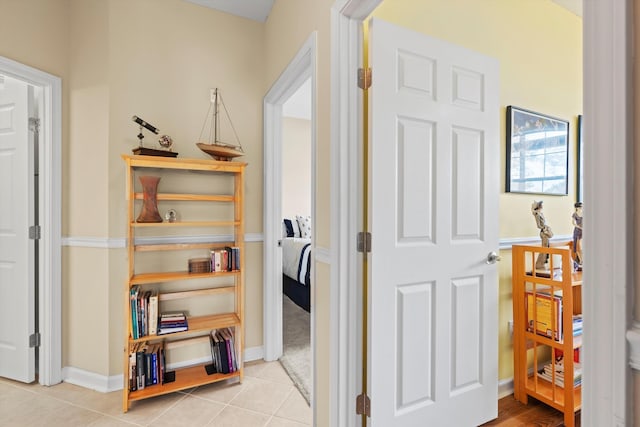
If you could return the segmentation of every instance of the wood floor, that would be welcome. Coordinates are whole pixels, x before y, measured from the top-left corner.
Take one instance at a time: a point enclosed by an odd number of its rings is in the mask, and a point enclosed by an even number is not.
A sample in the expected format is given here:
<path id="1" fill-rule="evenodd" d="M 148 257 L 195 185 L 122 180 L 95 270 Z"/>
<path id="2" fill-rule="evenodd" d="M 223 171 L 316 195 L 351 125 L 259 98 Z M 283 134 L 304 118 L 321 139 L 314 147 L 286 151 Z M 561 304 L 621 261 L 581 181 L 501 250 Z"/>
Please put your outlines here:
<path id="1" fill-rule="evenodd" d="M 532 398 L 527 399 L 529 404 L 525 405 L 515 400 L 512 394 L 503 398 L 498 401 L 498 418 L 490 422 L 484 424 L 480 427 L 496 426 L 501 427 L 557 427 L 564 426 L 563 419 L 563 414 L 559 411 Z M 580 427 L 580 418 L 579 411 L 576 415 L 575 427 Z"/>

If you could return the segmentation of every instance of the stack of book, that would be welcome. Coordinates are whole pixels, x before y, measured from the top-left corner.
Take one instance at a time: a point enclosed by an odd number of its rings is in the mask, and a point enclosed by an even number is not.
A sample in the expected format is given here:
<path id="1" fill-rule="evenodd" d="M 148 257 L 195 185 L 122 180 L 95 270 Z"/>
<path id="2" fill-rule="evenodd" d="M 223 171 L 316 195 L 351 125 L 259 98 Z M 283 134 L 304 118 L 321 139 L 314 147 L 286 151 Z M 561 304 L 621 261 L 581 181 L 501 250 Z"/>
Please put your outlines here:
<path id="1" fill-rule="evenodd" d="M 158 298 L 158 290 L 148 291 L 143 291 L 139 285 L 135 285 L 130 288 L 131 320 L 131 324 L 130 332 L 133 339 L 137 339 L 146 336 L 157 334 Z"/>
<path id="2" fill-rule="evenodd" d="M 145 342 L 143 343 L 135 343 L 132 347 L 129 357 L 129 391 L 143 390 L 146 387 L 158 384 L 164 384 L 165 363 L 164 346 L 163 342 L 150 344 Z"/>
<path id="3" fill-rule="evenodd" d="M 158 330 L 157 334 L 160 335 L 178 332 L 187 331 L 188 327 L 187 318 L 184 312 L 167 312 L 161 314 L 158 323 Z"/>
<path id="4" fill-rule="evenodd" d="M 574 315 L 573 318 L 573 337 L 582 335 L 583 325 L 582 315 Z"/>
<path id="5" fill-rule="evenodd" d="M 238 363 L 235 350 L 235 338 L 233 329 L 229 328 L 214 330 L 210 332 L 210 341 L 214 372 L 226 374 L 236 372 L 238 369 Z"/>
<path id="6" fill-rule="evenodd" d="M 560 387 L 564 388 L 565 379 L 564 374 L 564 367 L 563 360 L 561 359 L 554 364 L 550 363 L 545 365 L 543 369 L 538 374 L 539 377 L 551 382 L 555 380 L 555 384 Z M 582 370 L 580 363 L 574 363 L 574 367 L 573 384 L 575 388 L 581 385 Z"/>

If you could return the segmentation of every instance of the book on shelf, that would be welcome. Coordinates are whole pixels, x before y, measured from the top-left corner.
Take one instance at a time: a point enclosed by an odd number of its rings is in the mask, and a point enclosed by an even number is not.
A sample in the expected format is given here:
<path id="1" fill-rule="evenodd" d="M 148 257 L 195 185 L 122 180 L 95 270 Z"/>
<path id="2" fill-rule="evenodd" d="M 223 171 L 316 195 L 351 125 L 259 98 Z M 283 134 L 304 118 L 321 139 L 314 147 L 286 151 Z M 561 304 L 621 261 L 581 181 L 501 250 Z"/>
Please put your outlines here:
<path id="1" fill-rule="evenodd" d="M 211 271 L 216 272 L 227 272 L 237 270 L 239 270 L 239 248 L 228 246 L 222 249 L 211 249 L 210 253 Z"/>
<path id="2" fill-rule="evenodd" d="M 213 271 L 217 271 L 218 272 L 223 271 L 222 268 L 222 252 L 220 251 L 214 251 L 214 258 L 213 263 L 214 261 L 214 266 Z"/>
<path id="3" fill-rule="evenodd" d="M 525 306 L 526 323 L 528 331 L 535 331 L 537 334 L 552 338 L 558 341 L 562 339 L 562 330 L 563 326 L 562 317 L 562 297 L 558 295 L 551 295 L 545 292 L 535 292 L 526 291 Z"/>
<path id="4" fill-rule="evenodd" d="M 151 290 L 143 291 L 139 285 L 134 285 L 130 291 L 130 302 L 131 306 L 130 313 L 131 320 L 130 327 L 130 334 L 133 339 L 138 339 L 148 335 L 157 335 L 157 319 L 159 295 L 158 290 Z"/>
<path id="5" fill-rule="evenodd" d="M 137 391 L 137 367 L 136 352 L 130 352 L 129 357 L 129 371 L 128 369 L 129 376 L 129 391 Z"/>
<path id="6" fill-rule="evenodd" d="M 160 321 L 171 321 L 182 320 L 186 318 L 186 316 L 185 312 L 180 311 L 177 311 L 173 312 L 165 312 L 160 314 Z"/>
<path id="7" fill-rule="evenodd" d="M 229 363 L 229 368 L 230 372 L 237 372 L 237 367 L 235 351 L 233 335 L 229 328 L 223 328 L 220 332 L 223 337 L 225 341 L 227 351 L 227 355 Z"/>
<path id="8" fill-rule="evenodd" d="M 159 293 L 157 289 L 154 289 L 151 293 L 149 300 L 149 314 L 148 318 L 149 326 L 149 335 L 157 335 L 158 317 L 158 309 Z"/>
<path id="9" fill-rule="evenodd" d="M 238 364 L 235 350 L 234 337 L 234 331 L 230 328 L 224 328 L 226 329 L 212 330 L 209 336 L 212 358 L 213 371 L 219 373 L 226 374 L 236 372 L 238 369 Z"/>
<path id="10" fill-rule="evenodd" d="M 136 351 L 136 355 L 137 377 L 137 389 L 140 390 L 144 389 L 146 386 L 146 370 L 144 352 L 140 350 L 141 351 Z"/>
<path id="11" fill-rule="evenodd" d="M 137 293 L 139 290 L 139 285 L 134 285 L 130 290 L 130 334 L 132 338 L 136 339 L 138 338 L 137 321 L 137 307 L 136 309 L 137 303 L 136 304 L 137 297 Z"/>
<path id="12" fill-rule="evenodd" d="M 155 343 L 139 342 L 132 345 L 129 355 L 129 390 L 132 391 L 142 390 L 147 387 L 165 383 L 165 370 L 164 341 Z"/>

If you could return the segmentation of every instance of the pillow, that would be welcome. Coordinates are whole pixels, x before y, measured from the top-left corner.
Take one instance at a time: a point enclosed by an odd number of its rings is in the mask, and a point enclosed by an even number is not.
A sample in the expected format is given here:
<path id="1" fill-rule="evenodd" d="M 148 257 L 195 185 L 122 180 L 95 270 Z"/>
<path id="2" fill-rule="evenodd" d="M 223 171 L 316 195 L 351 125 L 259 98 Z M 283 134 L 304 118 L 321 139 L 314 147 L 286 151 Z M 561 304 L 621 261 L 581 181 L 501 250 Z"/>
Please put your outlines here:
<path id="1" fill-rule="evenodd" d="M 305 238 L 311 238 L 311 220 L 310 216 L 303 216 L 297 215 L 296 218 L 300 231 L 300 237 Z"/>
<path id="2" fill-rule="evenodd" d="M 283 237 L 300 237 L 300 231 L 297 220 L 295 219 L 292 220 L 286 219 L 283 220 L 284 228 L 283 233 Z M 286 229 L 286 234 L 285 236 L 284 232 Z"/>
<path id="3" fill-rule="evenodd" d="M 284 219 L 283 222 L 283 237 L 292 237 L 294 236 L 294 232 L 292 222 L 290 219 Z"/>

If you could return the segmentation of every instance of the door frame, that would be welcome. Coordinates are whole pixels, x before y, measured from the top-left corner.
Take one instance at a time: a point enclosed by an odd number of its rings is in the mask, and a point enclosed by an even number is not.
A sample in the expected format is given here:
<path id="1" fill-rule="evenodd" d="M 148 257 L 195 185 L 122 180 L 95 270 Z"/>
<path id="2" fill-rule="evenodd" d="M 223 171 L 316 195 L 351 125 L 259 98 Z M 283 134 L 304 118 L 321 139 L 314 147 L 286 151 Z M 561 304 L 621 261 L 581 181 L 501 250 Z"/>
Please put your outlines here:
<path id="1" fill-rule="evenodd" d="M 263 105 L 264 135 L 264 225 L 263 268 L 264 272 L 263 291 L 263 359 L 269 361 L 276 360 L 283 354 L 282 261 L 282 250 L 278 244 L 282 237 L 282 127 L 283 120 L 282 108 L 285 103 L 307 80 L 311 80 L 311 210 L 312 230 L 315 230 L 316 212 L 316 83 L 317 32 L 314 31 L 309 37 L 264 97 Z M 311 312 L 310 316 L 311 358 L 311 367 L 315 366 L 315 317 L 314 304 L 315 262 L 311 262 Z M 312 369 L 312 382 L 311 399 L 313 409 L 314 388 L 317 383 L 314 369 Z M 314 260 L 318 258 L 313 233 L 311 245 Z"/>
<path id="2" fill-rule="evenodd" d="M 39 181 L 40 194 L 39 199 L 41 232 L 39 266 L 40 275 L 39 292 L 39 307 L 34 308 L 40 312 L 39 328 L 41 339 L 39 350 L 38 382 L 43 385 L 52 385 L 61 382 L 62 376 L 61 338 L 62 334 L 61 309 L 61 152 L 62 130 L 62 95 L 60 78 L 34 68 L 0 56 L 0 73 L 41 88 L 43 92 L 43 110 L 41 119 L 39 168 L 40 172 Z"/>
<path id="3" fill-rule="evenodd" d="M 604 425 L 622 426 L 631 421 L 631 375 L 625 337 L 630 326 L 633 282 L 632 266 L 634 235 L 628 232 L 627 225 L 632 231 L 634 199 L 627 196 L 633 188 L 633 168 L 630 160 L 633 152 L 631 66 L 631 0 L 617 2 L 583 2 L 584 108 L 586 142 L 584 149 L 584 170 L 599 171 L 598 177 L 585 173 L 585 214 L 595 219 L 585 224 L 585 256 L 599 263 L 585 263 L 584 279 L 599 286 L 585 286 L 583 293 L 585 316 L 592 319 L 584 330 L 584 373 L 582 421 L 585 427 Z M 331 92 L 332 101 L 331 128 L 331 305 L 332 309 L 331 330 L 331 351 L 330 391 L 331 425 L 352 426 L 360 425 L 360 418 L 355 415 L 353 398 L 360 392 L 361 375 L 357 362 L 362 358 L 360 288 L 362 264 L 355 247 L 355 235 L 362 227 L 362 154 L 362 95 L 354 83 L 358 68 L 362 66 L 363 41 L 361 35 L 362 23 L 383 0 L 336 0 L 332 8 L 331 25 Z M 593 144 L 589 144 L 589 135 L 593 135 Z"/>

